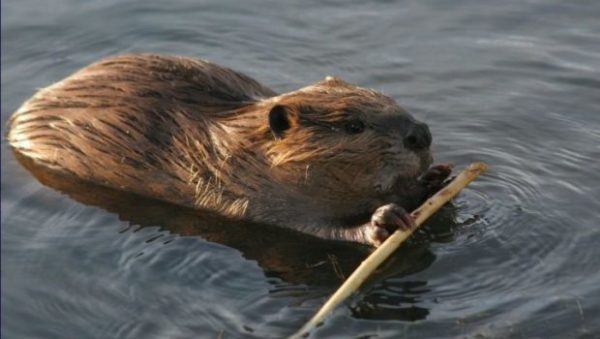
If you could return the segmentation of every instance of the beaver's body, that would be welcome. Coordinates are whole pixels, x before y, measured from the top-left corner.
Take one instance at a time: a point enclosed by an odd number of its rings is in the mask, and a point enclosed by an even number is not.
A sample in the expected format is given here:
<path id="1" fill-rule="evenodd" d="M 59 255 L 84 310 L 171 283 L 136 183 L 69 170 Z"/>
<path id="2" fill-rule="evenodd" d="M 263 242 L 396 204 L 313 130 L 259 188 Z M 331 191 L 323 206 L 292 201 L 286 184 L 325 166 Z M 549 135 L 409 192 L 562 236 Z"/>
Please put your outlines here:
<path id="1" fill-rule="evenodd" d="M 368 223 L 371 214 L 379 207 L 392 203 L 407 207 L 420 203 L 426 193 L 416 178 L 430 165 L 430 135 L 425 125 L 416 121 L 391 99 L 379 93 L 330 78 L 296 91 L 279 95 L 245 75 L 199 59 L 145 54 L 135 54 L 104 59 L 37 93 L 15 113 L 9 123 L 8 139 L 15 151 L 43 165 L 64 171 L 89 181 L 191 207 L 216 211 L 223 215 L 284 226 L 324 237 L 377 244 L 389 227 L 381 222 Z"/>

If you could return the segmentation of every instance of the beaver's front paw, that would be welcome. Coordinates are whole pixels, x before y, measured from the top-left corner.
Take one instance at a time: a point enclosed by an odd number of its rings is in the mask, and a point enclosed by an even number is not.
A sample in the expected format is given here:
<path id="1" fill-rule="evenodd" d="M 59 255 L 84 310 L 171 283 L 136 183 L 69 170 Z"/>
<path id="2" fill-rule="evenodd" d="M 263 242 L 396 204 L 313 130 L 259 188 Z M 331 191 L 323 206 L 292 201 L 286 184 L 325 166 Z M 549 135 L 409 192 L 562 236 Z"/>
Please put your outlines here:
<path id="1" fill-rule="evenodd" d="M 415 226 L 413 218 L 407 213 L 405 209 L 396 204 L 391 203 L 380 207 L 372 214 L 371 221 L 367 226 L 365 234 L 369 243 L 375 246 L 381 245 L 392 233 L 398 229 L 406 230 L 414 227 Z"/>
<path id="2" fill-rule="evenodd" d="M 441 189 L 447 184 L 447 180 L 452 172 L 453 165 L 448 163 L 444 164 L 439 164 L 432 166 L 419 178 L 419 182 L 426 190 L 428 196 L 432 195 Z"/>

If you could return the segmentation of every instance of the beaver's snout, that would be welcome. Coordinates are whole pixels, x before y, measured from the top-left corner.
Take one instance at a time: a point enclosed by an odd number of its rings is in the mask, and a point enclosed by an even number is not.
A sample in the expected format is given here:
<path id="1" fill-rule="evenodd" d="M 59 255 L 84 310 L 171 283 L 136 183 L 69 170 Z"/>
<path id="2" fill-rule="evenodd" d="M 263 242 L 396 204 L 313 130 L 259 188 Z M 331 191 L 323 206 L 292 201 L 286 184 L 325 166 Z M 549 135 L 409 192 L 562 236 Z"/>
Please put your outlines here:
<path id="1" fill-rule="evenodd" d="M 404 146 L 408 149 L 415 151 L 419 151 L 423 150 L 428 149 L 431 144 L 432 139 L 430 131 L 428 127 L 425 123 L 417 122 L 404 138 Z"/>

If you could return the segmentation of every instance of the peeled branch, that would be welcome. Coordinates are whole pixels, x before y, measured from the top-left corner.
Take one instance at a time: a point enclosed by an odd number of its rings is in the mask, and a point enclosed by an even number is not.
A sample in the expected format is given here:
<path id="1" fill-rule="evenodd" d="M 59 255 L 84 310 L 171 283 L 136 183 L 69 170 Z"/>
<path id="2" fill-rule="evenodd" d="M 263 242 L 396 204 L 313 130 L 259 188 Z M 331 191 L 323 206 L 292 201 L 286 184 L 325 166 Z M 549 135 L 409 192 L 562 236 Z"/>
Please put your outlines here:
<path id="1" fill-rule="evenodd" d="M 397 230 L 363 261 L 359 266 L 338 289 L 312 318 L 299 331 L 290 337 L 295 338 L 307 337 L 315 326 L 322 322 L 326 315 L 330 313 L 335 307 L 343 301 L 362 285 L 362 284 L 380 264 L 384 262 L 406 239 L 434 213 L 457 194 L 472 181 L 487 169 L 487 165 L 482 162 L 477 162 L 472 164 L 464 170 L 450 183 L 427 200 L 418 208 L 411 213 L 411 217 L 415 220 L 415 227 L 408 230 Z"/>

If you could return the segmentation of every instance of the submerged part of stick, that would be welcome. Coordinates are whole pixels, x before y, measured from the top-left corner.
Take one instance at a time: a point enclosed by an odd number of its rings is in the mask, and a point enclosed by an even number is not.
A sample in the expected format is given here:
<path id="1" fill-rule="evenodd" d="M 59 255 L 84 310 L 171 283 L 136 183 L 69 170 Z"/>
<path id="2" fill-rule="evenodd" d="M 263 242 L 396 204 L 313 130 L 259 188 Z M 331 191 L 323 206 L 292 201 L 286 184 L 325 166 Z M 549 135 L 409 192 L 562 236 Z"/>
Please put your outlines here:
<path id="1" fill-rule="evenodd" d="M 464 170 L 451 182 L 445 187 L 427 200 L 418 208 L 411 213 L 411 217 L 415 220 L 415 227 L 409 230 L 397 230 L 365 260 L 359 266 L 311 319 L 298 331 L 290 338 L 297 338 L 308 336 L 310 331 L 318 324 L 323 321 L 324 317 L 329 313 L 340 303 L 353 293 L 370 275 L 382 262 L 386 259 L 427 219 L 478 176 L 487 169 L 487 165 L 481 162 L 477 162 L 472 164 Z"/>

